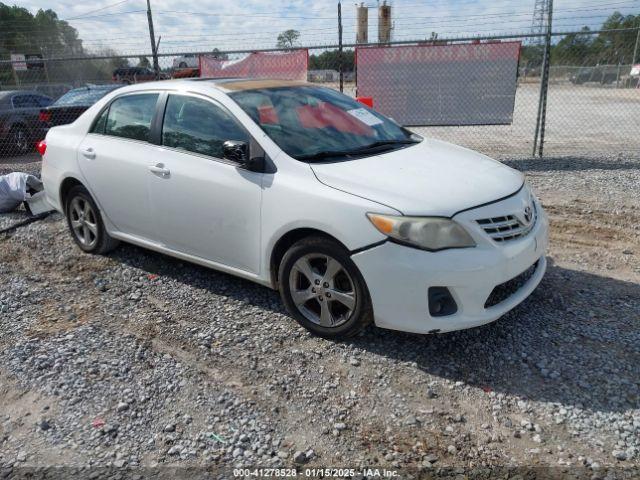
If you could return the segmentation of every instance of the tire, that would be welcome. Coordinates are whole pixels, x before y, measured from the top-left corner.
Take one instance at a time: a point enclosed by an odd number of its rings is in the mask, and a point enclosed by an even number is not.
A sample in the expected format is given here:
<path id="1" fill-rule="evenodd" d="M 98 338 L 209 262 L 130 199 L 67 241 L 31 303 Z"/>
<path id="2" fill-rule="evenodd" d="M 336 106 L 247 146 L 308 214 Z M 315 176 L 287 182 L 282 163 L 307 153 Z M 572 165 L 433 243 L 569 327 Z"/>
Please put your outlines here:
<path id="1" fill-rule="evenodd" d="M 373 310 L 368 290 L 364 279 L 345 248 L 334 240 L 327 237 L 314 236 L 305 238 L 297 242 L 286 252 L 281 261 L 278 276 L 280 293 L 284 304 L 291 315 L 298 323 L 316 335 L 331 339 L 344 339 L 357 335 L 373 321 Z M 331 264 L 331 272 L 326 271 Z"/>
<path id="2" fill-rule="evenodd" d="M 11 128 L 9 133 L 9 137 L 10 145 L 11 152 L 17 155 L 25 155 L 31 151 L 30 138 L 29 133 L 25 127 L 21 125 L 16 125 Z"/>
<path id="3" fill-rule="evenodd" d="M 73 239 L 80 249 L 87 253 L 96 254 L 105 254 L 117 247 L 120 242 L 109 235 L 106 230 L 98 207 L 85 187 L 78 185 L 71 188 L 65 198 L 65 214 L 70 232 Z"/>

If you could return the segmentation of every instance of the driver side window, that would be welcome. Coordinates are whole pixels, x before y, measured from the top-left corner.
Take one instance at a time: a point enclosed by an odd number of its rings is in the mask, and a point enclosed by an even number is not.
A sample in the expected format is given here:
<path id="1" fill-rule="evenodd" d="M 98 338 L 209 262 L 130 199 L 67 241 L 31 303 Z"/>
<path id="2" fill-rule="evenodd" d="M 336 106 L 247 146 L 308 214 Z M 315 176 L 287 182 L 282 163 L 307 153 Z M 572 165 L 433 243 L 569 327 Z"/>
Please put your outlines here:
<path id="1" fill-rule="evenodd" d="M 223 143 L 228 140 L 249 141 L 248 135 L 232 116 L 222 108 L 206 100 L 195 97 L 179 95 L 169 95 L 165 112 L 162 133 L 162 145 L 218 158 L 223 158 Z"/>

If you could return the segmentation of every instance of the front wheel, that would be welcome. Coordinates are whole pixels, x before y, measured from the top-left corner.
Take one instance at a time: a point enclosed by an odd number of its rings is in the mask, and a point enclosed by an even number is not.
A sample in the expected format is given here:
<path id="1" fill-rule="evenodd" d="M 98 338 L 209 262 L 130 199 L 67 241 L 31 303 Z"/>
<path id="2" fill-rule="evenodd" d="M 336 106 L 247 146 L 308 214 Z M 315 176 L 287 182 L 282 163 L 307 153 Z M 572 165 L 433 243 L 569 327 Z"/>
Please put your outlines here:
<path id="1" fill-rule="evenodd" d="M 79 185 L 72 188 L 67 195 L 65 201 L 65 211 L 69 228 L 73 238 L 77 245 L 84 251 L 88 253 L 104 254 L 112 250 L 117 246 L 119 242 L 108 234 L 104 226 L 99 209 L 93 200 L 90 194 L 85 187 Z"/>
<path id="2" fill-rule="evenodd" d="M 279 283 L 282 300 L 290 313 L 301 325 L 317 335 L 327 338 L 346 338 L 356 335 L 371 323 L 373 317 L 371 301 L 367 287 L 361 274 L 344 247 L 332 239 L 321 237 L 309 237 L 299 241 L 288 250 L 282 259 L 279 272 Z"/>

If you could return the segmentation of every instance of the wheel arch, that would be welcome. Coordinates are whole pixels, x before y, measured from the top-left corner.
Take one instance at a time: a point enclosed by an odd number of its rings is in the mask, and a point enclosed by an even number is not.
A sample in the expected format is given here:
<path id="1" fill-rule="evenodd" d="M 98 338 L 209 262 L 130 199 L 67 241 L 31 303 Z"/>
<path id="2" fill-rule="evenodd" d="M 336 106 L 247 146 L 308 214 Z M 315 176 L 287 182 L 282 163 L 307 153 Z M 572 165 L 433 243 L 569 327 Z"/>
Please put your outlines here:
<path id="1" fill-rule="evenodd" d="M 288 231 L 282 235 L 274 244 L 273 248 L 271 249 L 269 267 L 271 284 L 273 288 L 278 289 L 278 277 L 280 264 L 283 257 L 289 248 L 301 239 L 314 236 L 319 237 L 325 237 L 338 243 L 348 251 L 350 250 L 336 237 L 320 229 L 309 227 L 299 227 Z"/>
<path id="2" fill-rule="evenodd" d="M 71 189 L 76 186 L 81 186 L 86 187 L 80 180 L 72 176 L 68 176 L 61 182 L 59 190 L 59 198 L 62 209 L 66 212 L 66 197 Z"/>

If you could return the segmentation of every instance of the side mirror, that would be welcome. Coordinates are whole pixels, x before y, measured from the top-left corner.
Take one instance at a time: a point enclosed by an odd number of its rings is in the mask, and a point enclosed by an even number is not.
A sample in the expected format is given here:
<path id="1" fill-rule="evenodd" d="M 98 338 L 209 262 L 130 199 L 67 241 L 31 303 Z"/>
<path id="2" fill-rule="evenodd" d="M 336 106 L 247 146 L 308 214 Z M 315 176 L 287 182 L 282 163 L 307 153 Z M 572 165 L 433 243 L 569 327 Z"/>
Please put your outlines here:
<path id="1" fill-rule="evenodd" d="M 237 163 L 242 166 L 246 166 L 249 161 L 249 145 L 247 142 L 232 140 L 228 140 L 223 143 L 223 158 Z"/>
<path id="2" fill-rule="evenodd" d="M 265 157 L 263 156 L 251 157 L 249 143 L 241 141 L 231 140 L 223 142 L 223 158 L 235 162 L 241 167 L 254 172 L 265 172 Z"/>

